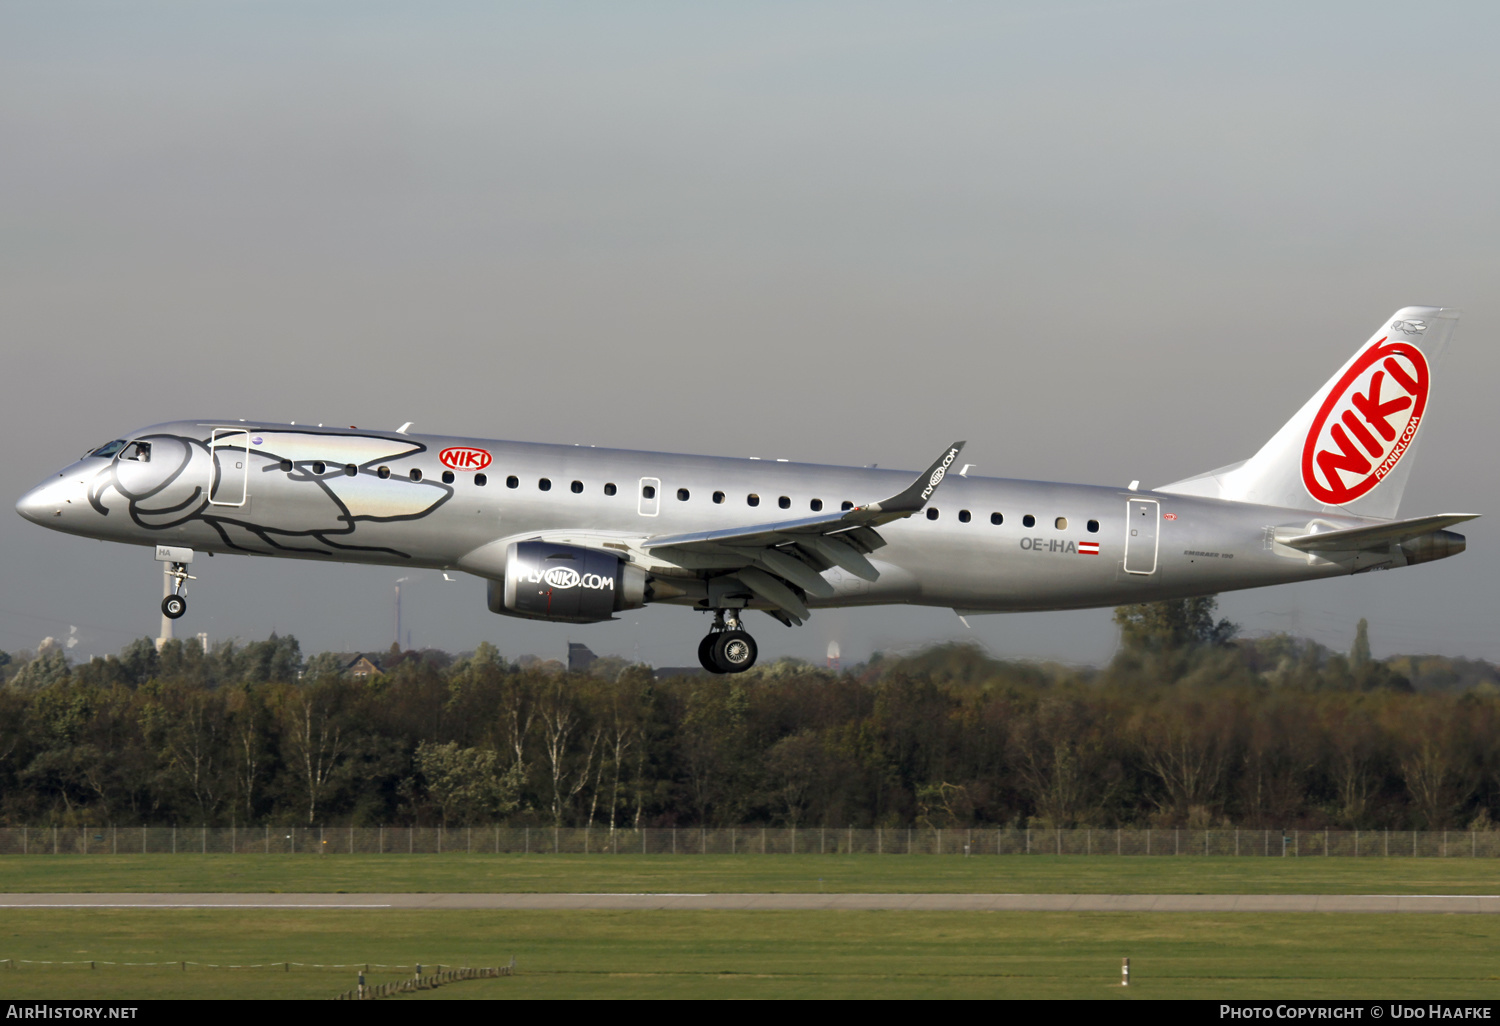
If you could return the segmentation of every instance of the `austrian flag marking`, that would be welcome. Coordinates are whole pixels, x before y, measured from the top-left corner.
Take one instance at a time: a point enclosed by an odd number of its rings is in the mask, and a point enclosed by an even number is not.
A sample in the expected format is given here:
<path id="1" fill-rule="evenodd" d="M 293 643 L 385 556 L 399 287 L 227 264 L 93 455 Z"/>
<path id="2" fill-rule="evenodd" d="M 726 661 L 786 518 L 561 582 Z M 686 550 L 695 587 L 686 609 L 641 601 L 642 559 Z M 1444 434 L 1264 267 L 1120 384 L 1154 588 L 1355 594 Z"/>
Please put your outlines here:
<path id="1" fill-rule="evenodd" d="M 492 459 L 490 453 L 485 449 L 469 447 L 450 447 L 442 450 L 439 455 L 440 462 L 445 466 L 455 470 L 482 470 L 489 466 Z"/>
<path id="2" fill-rule="evenodd" d="M 1314 419 L 1304 443 L 1301 465 L 1302 480 L 1311 497 L 1330 505 L 1342 505 L 1369 493 L 1393 470 L 1410 447 L 1424 415 L 1430 391 L 1430 368 L 1424 354 L 1412 344 L 1382 339 L 1360 355 L 1330 391 Z"/>
<path id="3" fill-rule="evenodd" d="M 1077 543 L 1077 550 L 1080 555 L 1095 555 L 1099 554 L 1100 548 L 1100 542 L 1081 541 Z"/>

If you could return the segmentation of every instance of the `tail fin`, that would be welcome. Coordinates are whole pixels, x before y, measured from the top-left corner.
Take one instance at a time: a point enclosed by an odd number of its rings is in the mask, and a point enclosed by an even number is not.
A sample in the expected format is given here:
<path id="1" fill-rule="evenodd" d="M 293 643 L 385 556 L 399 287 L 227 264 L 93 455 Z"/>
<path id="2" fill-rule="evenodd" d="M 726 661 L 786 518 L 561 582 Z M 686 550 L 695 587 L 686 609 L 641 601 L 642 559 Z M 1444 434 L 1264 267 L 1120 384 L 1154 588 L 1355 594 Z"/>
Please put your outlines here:
<path id="1" fill-rule="evenodd" d="M 1454 332 L 1460 312 L 1453 308 L 1409 307 L 1399 310 L 1254 456 L 1244 462 L 1169 484 L 1155 491 L 1268 505 L 1387 518 L 1395 517 L 1412 463 L 1419 426 L 1427 415 L 1433 366 Z"/>

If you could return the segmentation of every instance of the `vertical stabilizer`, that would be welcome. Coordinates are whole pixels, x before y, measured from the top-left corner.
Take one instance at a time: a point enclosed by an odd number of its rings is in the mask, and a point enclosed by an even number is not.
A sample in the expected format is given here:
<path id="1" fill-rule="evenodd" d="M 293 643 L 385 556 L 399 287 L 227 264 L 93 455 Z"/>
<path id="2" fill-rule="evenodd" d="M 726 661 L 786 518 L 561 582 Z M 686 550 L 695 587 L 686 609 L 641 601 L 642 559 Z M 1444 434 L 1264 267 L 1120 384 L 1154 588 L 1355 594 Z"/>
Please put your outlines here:
<path id="1" fill-rule="evenodd" d="M 1167 493 L 1202 496 L 1251 503 L 1387 518 L 1396 516 L 1425 418 L 1430 414 L 1434 366 L 1457 326 L 1458 309 L 1410 306 L 1398 311 L 1250 460 L 1155 489 Z"/>

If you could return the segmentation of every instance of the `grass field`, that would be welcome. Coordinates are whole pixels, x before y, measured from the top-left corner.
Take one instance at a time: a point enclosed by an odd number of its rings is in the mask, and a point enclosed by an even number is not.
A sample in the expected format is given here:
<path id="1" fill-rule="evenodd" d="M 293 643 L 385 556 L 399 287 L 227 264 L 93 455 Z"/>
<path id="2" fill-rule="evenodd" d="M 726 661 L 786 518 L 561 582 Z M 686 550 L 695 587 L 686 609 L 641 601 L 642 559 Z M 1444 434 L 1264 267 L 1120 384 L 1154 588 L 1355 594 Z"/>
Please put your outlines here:
<path id="1" fill-rule="evenodd" d="M 518 958 L 516 977 L 462 982 L 396 1001 L 454 998 L 669 997 L 970 998 L 1000 997 L 1191 998 L 1495 998 L 1500 995 L 1500 919 L 1482 916 L 1091 914 L 1080 913 L 640 912 L 136 911 L 8 910 L 0 929 L 5 954 L 27 952 L 34 958 L 151 961 L 182 958 L 205 962 L 371 962 L 490 965 Z M 353 986 L 356 970 L 245 970 L 27 967 L 0 970 L 0 998 L 327 998 Z M 1132 958 L 1133 982 L 1128 991 L 1118 987 L 1120 958 Z M 371 973 L 372 984 L 397 975 Z"/>
<path id="2" fill-rule="evenodd" d="M 6 909 L 0 921 L 0 959 L 142 962 L 497 965 L 518 958 L 517 977 L 461 982 L 395 1000 L 530 997 L 895 997 L 1500 998 L 1500 916 L 1451 915 L 823 912 Z M 1226 893 L 1500 893 L 1500 860 L 1018 856 L 343 856 L 180 855 L 176 856 L 8 856 L 0 860 L 0 891 L 256 891 L 289 892 L 466 891 L 614 891 Z M 355 969 L 240 969 L 6 965 L 0 960 L 0 998 L 328 998 L 355 985 Z M 1120 958 L 1132 958 L 1133 986 L 1118 987 Z M 371 972 L 371 984 L 396 979 L 400 972 Z"/>
<path id="3" fill-rule="evenodd" d="M 1139 857 L 1082 856 L 782 855 L 763 856 L 511 855 L 390 855 L 320 856 L 183 854 L 99 856 L 6 856 L 0 859 L 0 892 L 88 891 L 93 892 L 720 892 L 1133 893 L 1263 893 L 1500 894 L 1500 859 Z"/>

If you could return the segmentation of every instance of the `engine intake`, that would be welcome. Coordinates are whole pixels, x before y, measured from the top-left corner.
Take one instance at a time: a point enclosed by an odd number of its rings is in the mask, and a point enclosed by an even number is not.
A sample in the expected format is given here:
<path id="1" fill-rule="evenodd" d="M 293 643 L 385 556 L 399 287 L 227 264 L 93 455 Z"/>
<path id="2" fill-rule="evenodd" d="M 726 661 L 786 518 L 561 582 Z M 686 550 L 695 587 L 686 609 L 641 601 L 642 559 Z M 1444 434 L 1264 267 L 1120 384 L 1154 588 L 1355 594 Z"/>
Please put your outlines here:
<path id="1" fill-rule="evenodd" d="M 488 605 L 492 612 L 526 618 L 575 623 L 587 623 L 613 619 L 613 612 L 643 607 L 647 598 L 645 570 L 614 554 L 577 546 L 524 540 L 508 546 L 503 579 L 488 581 Z"/>

